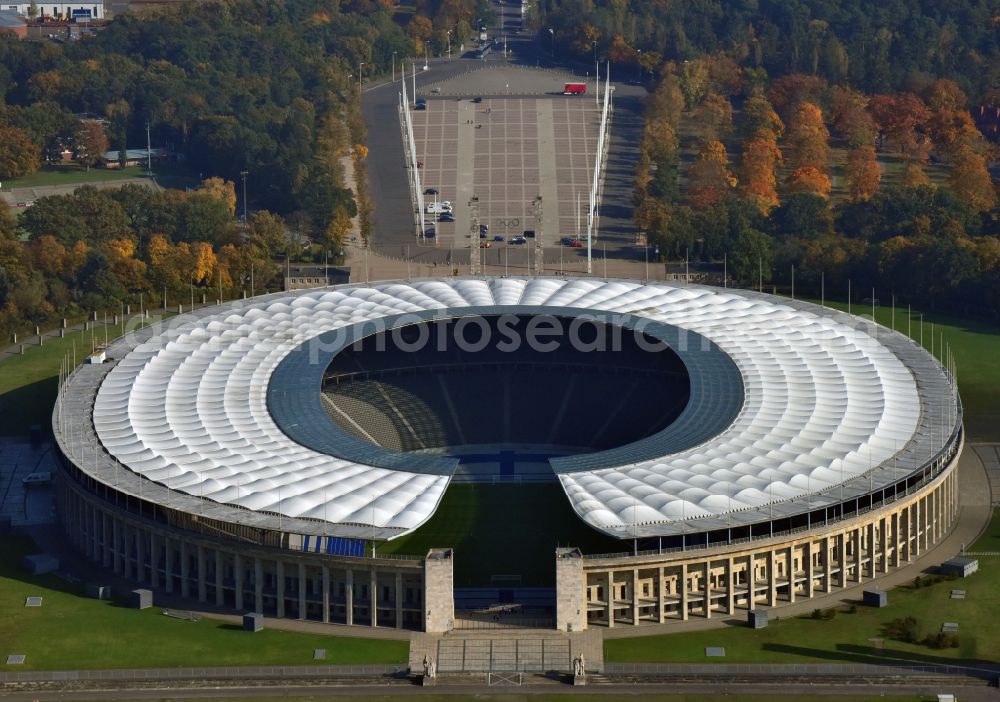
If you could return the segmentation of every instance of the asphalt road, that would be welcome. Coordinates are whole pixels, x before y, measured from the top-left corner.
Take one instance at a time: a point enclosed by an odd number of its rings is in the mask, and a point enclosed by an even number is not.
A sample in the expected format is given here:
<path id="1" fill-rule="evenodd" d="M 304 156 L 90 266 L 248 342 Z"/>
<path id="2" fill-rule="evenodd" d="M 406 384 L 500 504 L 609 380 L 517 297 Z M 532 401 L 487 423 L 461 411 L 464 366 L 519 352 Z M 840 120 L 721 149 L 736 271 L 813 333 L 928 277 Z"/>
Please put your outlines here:
<path id="1" fill-rule="evenodd" d="M 362 111 L 368 127 L 368 170 L 375 215 L 372 248 L 383 255 L 437 265 L 468 261 L 468 252 L 442 245 L 436 248 L 418 247 L 414 234 L 414 219 L 408 183 L 398 110 L 400 88 L 398 83 L 389 82 L 366 87 L 363 92 Z M 637 147 L 642 128 L 641 97 L 647 92 L 641 87 L 616 84 L 610 151 L 606 170 L 599 230 L 601 238 L 594 255 L 635 260 L 643 259 L 644 251 L 636 246 L 632 214 L 632 193 Z M 415 59 L 408 68 L 407 91 L 413 86 L 412 66 L 416 66 L 417 93 L 431 97 L 427 86 L 458 77 L 475 68 L 504 66 L 554 68 L 583 79 L 589 73 L 592 81 L 594 67 L 590 65 L 569 65 L 559 62 L 540 48 L 533 35 L 519 32 L 521 14 L 519 5 L 502 5 L 501 20 L 506 31 L 508 59 L 504 60 L 500 50 L 482 60 L 470 58 L 431 59 L 428 70 L 422 70 L 424 63 Z M 484 257 L 494 265 L 528 266 L 529 248 L 503 245 L 498 249 L 484 251 Z M 554 240 L 544 253 L 548 269 L 557 266 L 561 256 L 568 263 L 586 256 L 583 250 L 566 248 L 560 251 Z M 502 34 L 494 27 L 490 33 L 502 47 Z M 520 77 L 517 71 L 511 70 L 512 82 Z"/>

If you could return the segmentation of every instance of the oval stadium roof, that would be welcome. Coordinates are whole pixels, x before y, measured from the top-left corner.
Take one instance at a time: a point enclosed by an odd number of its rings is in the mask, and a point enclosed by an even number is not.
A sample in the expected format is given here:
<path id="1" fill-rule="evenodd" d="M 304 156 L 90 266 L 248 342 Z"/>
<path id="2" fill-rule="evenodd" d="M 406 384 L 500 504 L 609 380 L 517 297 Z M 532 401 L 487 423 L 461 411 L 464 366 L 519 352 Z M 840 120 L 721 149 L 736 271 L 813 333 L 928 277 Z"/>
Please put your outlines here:
<path id="1" fill-rule="evenodd" d="M 420 471 L 417 458 L 410 468 L 404 456 L 389 467 L 301 444 L 278 426 L 268 406 L 269 387 L 280 363 L 302 345 L 334 330 L 377 319 L 475 308 L 477 314 L 498 306 L 528 308 L 551 314 L 567 308 L 626 315 L 696 332 L 729 356 L 743 379 L 742 405 L 714 435 L 686 444 L 678 438 L 668 453 L 631 460 L 621 451 L 552 459 L 553 466 L 575 512 L 591 526 L 618 537 L 679 533 L 804 511 L 837 494 L 864 492 L 916 468 L 939 449 L 960 417 L 958 398 L 940 364 L 909 339 L 858 318 L 820 307 L 740 290 L 592 278 L 544 278 L 430 279 L 359 284 L 275 294 L 210 308 L 128 335 L 109 349 L 116 364 L 79 369 L 63 389 L 60 401 L 73 406 L 74 394 L 93 397 L 93 428 L 107 456 L 89 458 L 83 429 L 63 425 L 58 405 L 57 437 L 79 467 L 106 482 L 112 481 L 108 460 L 122 467 L 125 479 L 113 468 L 115 483 L 139 475 L 162 489 L 157 498 L 183 505 L 211 504 L 215 515 L 250 511 L 262 524 L 281 514 L 287 531 L 318 522 L 326 532 L 357 536 L 365 525 L 374 537 L 391 538 L 416 529 L 433 514 L 451 478 L 447 471 Z M 711 371 L 707 369 L 693 406 L 713 391 Z"/>

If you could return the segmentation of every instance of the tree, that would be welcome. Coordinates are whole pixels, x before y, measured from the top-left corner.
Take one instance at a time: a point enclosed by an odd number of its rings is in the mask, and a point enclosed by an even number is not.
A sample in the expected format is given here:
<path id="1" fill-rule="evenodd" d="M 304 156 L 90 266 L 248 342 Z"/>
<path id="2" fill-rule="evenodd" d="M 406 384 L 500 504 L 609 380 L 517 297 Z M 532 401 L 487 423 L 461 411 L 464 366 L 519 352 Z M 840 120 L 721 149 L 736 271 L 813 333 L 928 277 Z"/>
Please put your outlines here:
<path id="1" fill-rule="evenodd" d="M 916 130 L 926 125 L 931 115 L 930 111 L 921 99 L 913 93 L 905 92 L 892 95 L 874 95 L 869 102 L 869 110 L 883 137 L 896 144 L 901 153 L 916 154 L 922 143 Z"/>
<path id="2" fill-rule="evenodd" d="M 731 103 L 727 98 L 715 93 L 708 94 L 695 111 L 694 121 L 705 140 L 717 140 L 726 136 L 733 131 L 733 111 Z"/>
<path id="3" fill-rule="evenodd" d="M 978 211 L 983 212 L 991 209 L 997 205 L 997 194 L 985 162 L 984 158 L 967 146 L 962 146 L 955 155 L 953 166 L 949 174 L 949 184 L 951 189 L 961 202 Z"/>
<path id="4" fill-rule="evenodd" d="M 679 124 L 685 105 L 685 99 L 680 87 L 678 77 L 673 74 L 667 74 L 660 82 L 646 101 L 646 113 L 647 119 L 660 119 L 675 125 Z"/>
<path id="5" fill-rule="evenodd" d="M 45 235 L 29 243 L 29 251 L 33 266 L 49 279 L 59 276 L 63 271 L 66 255 L 66 249 L 56 238 L 50 235 Z"/>
<path id="6" fill-rule="evenodd" d="M 253 244 L 261 249 L 267 257 L 273 257 L 285 252 L 287 248 L 287 238 L 285 224 L 281 217 L 266 210 L 261 210 L 251 215 L 250 228 L 250 239 Z"/>
<path id="7" fill-rule="evenodd" d="M 33 142 L 25 130 L 15 127 L 0 127 L 0 179 L 12 179 L 33 173 L 38 170 L 41 160 L 41 148 Z"/>
<path id="8" fill-rule="evenodd" d="M 99 162 L 109 147 L 109 143 L 104 125 L 100 121 L 87 119 L 79 122 L 74 133 L 74 157 L 86 166 L 87 170 L 93 165 Z"/>
<path id="9" fill-rule="evenodd" d="M 784 200 L 781 205 L 772 211 L 769 218 L 770 230 L 777 239 L 792 239 L 815 240 L 834 235 L 835 231 L 833 215 L 828 202 L 825 198 L 811 193 L 792 194 Z"/>
<path id="10" fill-rule="evenodd" d="M 899 180 L 900 184 L 906 187 L 913 187 L 925 185 L 929 185 L 930 181 L 926 174 L 922 165 L 919 161 L 910 160 L 905 163 Z"/>
<path id="11" fill-rule="evenodd" d="M 198 191 L 214 198 L 225 204 L 231 217 L 235 215 L 237 199 L 234 183 L 217 177 L 213 177 L 203 181 L 201 187 Z"/>
<path id="12" fill-rule="evenodd" d="M 741 157 L 739 184 L 744 196 L 753 201 L 761 211 L 766 213 L 779 204 L 776 188 L 776 180 L 775 169 L 782 156 L 777 146 L 774 133 L 767 130 L 761 130 L 745 144 Z"/>
<path id="13" fill-rule="evenodd" d="M 28 9 L 28 16 L 33 22 L 38 16 L 39 9 L 36 0 L 31 0 Z"/>
<path id="14" fill-rule="evenodd" d="M 768 98 L 776 110 L 781 114 L 786 116 L 790 115 L 800 102 L 810 102 L 816 104 L 821 103 L 827 89 L 827 81 L 821 77 L 813 75 L 797 74 L 790 74 L 776 79 L 772 84 L 767 93 Z"/>
<path id="15" fill-rule="evenodd" d="M 700 149 L 698 160 L 693 163 L 688 171 L 688 200 L 690 205 L 697 209 L 711 206 L 720 202 L 736 184 L 736 180 L 728 170 L 729 160 L 724 145 L 718 141 L 708 141 Z"/>
<path id="16" fill-rule="evenodd" d="M 878 190 L 881 174 L 874 146 L 867 145 L 853 148 L 848 151 L 845 167 L 845 173 L 848 191 L 852 200 L 867 200 Z"/>
<path id="17" fill-rule="evenodd" d="M 786 136 L 791 146 L 791 154 L 786 156 L 792 169 L 812 168 L 822 173 L 827 172 L 829 157 L 829 133 L 824 123 L 822 112 L 817 106 L 808 102 L 801 102 L 793 109 Z"/>
<path id="18" fill-rule="evenodd" d="M 784 124 L 768 100 L 761 96 L 752 96 L 745 101 L 743 111 L 743 118 L 741 122 L 744 138 L 748 139 L 753 137 L 762 130 L 773 132 L 775 140 L 781 137 L 784 131 Z"/>
<path id="19" fill-rule="evenodd" d="M 833 127 L 847 142 L 850 147 L 856 147 L 866 145 L 874 145 L 878 130 L 872 117 L 867 108 L 868 104 L 868 97 L 855 90 L 838 86 L 832 86 L 830 94 L 830 117 Z"/>
<path id="20" fill-rule="evenodd" d="M 824 198 L 829 196 L 831 189 L 831 182 L 827 174 L 812 166 L 802 166 L 793 171 L 786 182 L 789 193 L 805 193 L 814 194 Z"/>
<path id="21" fill-rule="evenodd" d="M 771 280 L 772 258 L 771 239 L 765 234 L 753 228 L 739 233 L 728 258 L 730 271 L 735 279 L 752 287 L 757 287 L 759 281 L 766 283 Z"/>

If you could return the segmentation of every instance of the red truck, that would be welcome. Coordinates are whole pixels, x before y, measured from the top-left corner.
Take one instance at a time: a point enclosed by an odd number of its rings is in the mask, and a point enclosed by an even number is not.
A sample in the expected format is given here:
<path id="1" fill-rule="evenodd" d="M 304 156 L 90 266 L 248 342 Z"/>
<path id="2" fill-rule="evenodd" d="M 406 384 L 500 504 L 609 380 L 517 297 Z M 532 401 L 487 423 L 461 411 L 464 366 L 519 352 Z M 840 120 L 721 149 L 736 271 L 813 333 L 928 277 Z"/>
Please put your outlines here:
<path id="1" fill-rule="evenodd" d="M 582 95 L 586 93 L 586 83 L 565 83 L 563 94 L 566 95 Z"/>

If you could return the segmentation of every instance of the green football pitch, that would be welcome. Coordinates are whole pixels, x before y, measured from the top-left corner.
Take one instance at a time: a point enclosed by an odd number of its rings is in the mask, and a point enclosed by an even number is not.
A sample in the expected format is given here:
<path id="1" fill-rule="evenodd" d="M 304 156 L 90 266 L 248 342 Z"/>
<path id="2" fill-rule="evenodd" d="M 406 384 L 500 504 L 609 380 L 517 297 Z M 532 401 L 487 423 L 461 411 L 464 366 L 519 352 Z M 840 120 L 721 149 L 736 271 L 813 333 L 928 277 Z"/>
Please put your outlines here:
<path id="1" fill-rule="evenodd" d="M 379 552 L 424 555 L 431 547 L 450 547 L 455 549 L 455 586 L 489 586 L 496 575 L 518 575 L 523 586 L 554 586 L 554 550 L 559 546 L 577 546 L 587 553 L 621 552 L 629 549 L 632 544 L 604 536 L 585 525 L 574 513 L 561 487 L 556 484 L 495 485 L 491 484 L 453 484 L 448 488 L 439 508 L 429 521 L 411 534 L 379 546 Z"/>

